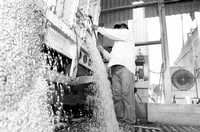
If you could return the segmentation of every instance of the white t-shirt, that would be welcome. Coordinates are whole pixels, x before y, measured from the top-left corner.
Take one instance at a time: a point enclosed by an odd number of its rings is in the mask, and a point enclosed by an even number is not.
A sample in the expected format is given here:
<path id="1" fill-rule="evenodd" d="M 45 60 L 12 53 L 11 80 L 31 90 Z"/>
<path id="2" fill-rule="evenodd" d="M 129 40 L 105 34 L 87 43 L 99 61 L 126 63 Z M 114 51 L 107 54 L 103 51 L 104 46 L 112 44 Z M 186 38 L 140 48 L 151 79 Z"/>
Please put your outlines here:
<path id="1" fill-rule="evenodd" d="M 112 49 L 110 56 L 110 60 L 108 66 L 109 67 L 113 66 L 114 65 L 122 65 L 126 67 L 128 69 L 133 73 L 135 73 L 135 45 L 133 39 L 132 39 L 130 31 L 126 29 L 115 29 L 103 28 L 99 27 L 97 30 L 98 32 L 107 37 L 115 41 L 113 46 Z"/>

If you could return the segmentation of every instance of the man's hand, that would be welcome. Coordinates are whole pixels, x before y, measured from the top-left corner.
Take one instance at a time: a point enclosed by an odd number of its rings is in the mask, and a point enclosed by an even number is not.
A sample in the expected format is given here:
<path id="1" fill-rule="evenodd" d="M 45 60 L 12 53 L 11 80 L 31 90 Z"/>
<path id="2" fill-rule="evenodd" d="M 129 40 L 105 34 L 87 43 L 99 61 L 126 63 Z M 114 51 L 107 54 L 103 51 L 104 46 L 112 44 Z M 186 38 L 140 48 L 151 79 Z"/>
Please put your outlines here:
<path id="1" fill-rule="evenodd" d="M 98 45 L 97 48 L 101 53 L 104 49 L 102 46 L 103 45 Z"/>
<path id="2" fill-rule="evenodd" d="M 102 56 L 103 60 L 106 62 L 108 62 L 110 59 L 110 53 L 104 49 L 102 45 L 98 45 L 97 48 Z"/>
<path id="3" fill-rule="evenodd" d="M 99 29 L 98 28 L 98 26 L 96 25 L 92 25 L 92 29 L 95 30 Z"/>

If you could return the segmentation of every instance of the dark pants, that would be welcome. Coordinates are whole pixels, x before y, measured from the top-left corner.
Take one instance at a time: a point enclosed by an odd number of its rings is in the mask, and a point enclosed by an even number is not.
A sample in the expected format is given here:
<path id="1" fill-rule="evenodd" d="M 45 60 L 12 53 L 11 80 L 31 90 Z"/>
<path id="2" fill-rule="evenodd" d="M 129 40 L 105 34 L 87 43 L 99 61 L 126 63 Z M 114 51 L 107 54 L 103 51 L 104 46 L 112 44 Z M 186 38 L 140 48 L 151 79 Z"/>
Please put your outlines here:
<path id="1" fill-rule="evenodd" d="M 134 87 L 134 74 L 129 71 L 126 67 L 118 65 L 116 65 L 111 67 L 112 81 L 111 80 L 112 86 L 112 90 L 114 103 L 116 115 L 118 119 L 121 119 L 135 123 L 136 119 L 135 112 L 135 106 Z"/>

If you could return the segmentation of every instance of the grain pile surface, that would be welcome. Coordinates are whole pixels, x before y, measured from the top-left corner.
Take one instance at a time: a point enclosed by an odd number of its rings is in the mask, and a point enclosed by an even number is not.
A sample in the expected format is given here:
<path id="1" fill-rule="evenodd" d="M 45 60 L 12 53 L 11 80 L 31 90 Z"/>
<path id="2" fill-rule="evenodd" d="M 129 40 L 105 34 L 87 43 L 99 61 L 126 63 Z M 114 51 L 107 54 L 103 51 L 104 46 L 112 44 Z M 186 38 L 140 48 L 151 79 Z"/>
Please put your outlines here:
<path id="1" fill-rule="evenodd" d="M 43 67 L 43 57 L 40 52 L 41 39 L 41 35 L 43 32 L 43 19 L 41 14 L 42 10 L 38 8 L 36 0 L 0 0 L 0 132 L 52 132 L 51 112 L 47 103 L 47 96 L 48 88 L 45 80 L 44 73 L 45 71 Z"/>

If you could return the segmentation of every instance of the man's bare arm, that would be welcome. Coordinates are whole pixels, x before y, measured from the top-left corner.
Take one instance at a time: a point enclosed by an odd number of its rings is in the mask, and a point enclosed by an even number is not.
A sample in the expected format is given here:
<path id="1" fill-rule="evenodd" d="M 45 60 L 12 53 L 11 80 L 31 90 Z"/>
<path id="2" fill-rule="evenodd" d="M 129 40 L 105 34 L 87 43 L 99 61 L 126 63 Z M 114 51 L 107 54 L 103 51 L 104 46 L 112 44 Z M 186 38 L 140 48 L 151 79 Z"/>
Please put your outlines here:
<path id="1" fill-rule="evenodd" d="M 92 25 L 92 28 L 98 32 L 112 40 L 119 41 L 125 41 L 129 40 L 130 35 L 129 30 L 125 29 L 115 29 L 109 28 L 99 27 L 96 25 Z"/>
<path id="2" fill-rule="evenodd" d="M 110 53 L 104 49 L 101 45 L 97 45 L 99 46 L 97 47 L 101 54 L 102 54 L 103 58 L 105 61 L 109 61 L 110 59 Z"/>

